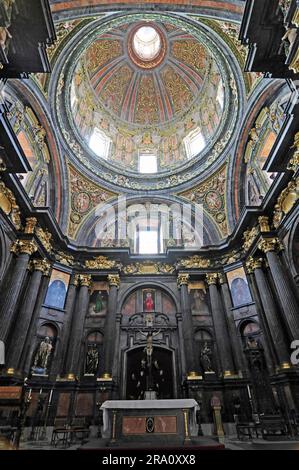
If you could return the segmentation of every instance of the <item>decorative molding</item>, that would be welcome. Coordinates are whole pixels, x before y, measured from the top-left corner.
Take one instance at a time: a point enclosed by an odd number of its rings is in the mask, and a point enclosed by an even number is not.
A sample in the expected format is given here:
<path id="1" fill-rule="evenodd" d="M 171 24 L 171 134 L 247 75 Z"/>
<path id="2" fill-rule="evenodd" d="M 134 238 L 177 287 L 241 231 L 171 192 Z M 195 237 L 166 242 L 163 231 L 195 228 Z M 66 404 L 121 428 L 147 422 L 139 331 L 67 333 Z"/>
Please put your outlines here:
<path id="1" fill-rule="evenodd" d="M 182 197 L 196 204 L 202 204 L 204 209 L 212 218 L 225 238 L 228 234 L 228 228 L 226 210 L 226 201 L 225 197 L 226 189 L 226 175 L 227 165 L 225 165 L 213 175 L 203 182 L 193 188 L 178 194 L 178 196 Z"/>
<path id="2" fill-rule="evenodd" d="M 71 206 L 68 227 L 68 234 L 71 238 L 75 238 L 81 224 L 95 207 L 116 198 L 120 194 L 109 191 L 94 183 L 80 173 L 72 166 L 68 165 L 70 188 L 69 187 Z"/>
<path id="3" fill-rule="evenodd" d="M 48 253 L 51 253 L 52 251 L 52 246 L 51 242 L 52 236 L 50 232 L 47 229 L 45 230 L 40 227 L 36 228 L 36 235 L 37 237 Z"/>
<path id="4" fill-rule="evenodd" d="M 270 232 L 270 228 L 269 217 L 267 216 L 261 216 L 258 218 L 258 222 L 260 227 L 260 231 L 261 233 L 265 233 Z"/>
<path id="5" fill-rule="evenodd" d="M 7 167 L 6 167 L 5 163 L 1 157 L 0 158 L 0 172 L 2 172 L 6 171 Z"/>
<path id="6" fill-rule="evenodd" d="M 188 285 L 189 281 L 189 274 L 186 274 L 182 273 L 178 275 L 177 280 L 177 285 L 179 288 L 184 285 Z"/>
<path id="7" fill-rule="evenodd" d="M 245 251 L 248 251 L 252 245 L 258 235 L 258 228 L 256 227 L 251 228 L 253 229 L 249 229 L 244 232 L 243 237 L 244 242 L 243 243 L 243 247 Z"/>
<path id="8" fill-rule="evenodd" d="M 36 252 L 38 248 L 34 240 L 16 240 L 11 246 L 10 251 L 15 254 L 26 254 L 31 255 Z"/>
<path id="9" fill-rule="evenodd" d="M 246 265 L 247 271 L 249 274 L 253 273 L 254 270 L 262 267 L 263 261 L 263 259 L 261 258 L 257 258 L 249 257 L 247 261 L 246 260 Z"/>
<path id="10" fill-rule="evenodd" d="M 8 188 L 6 186 L 4 182 L 0 180 L 0 207 L 4 213 L 8 216 L 13 224 L 17 230 L 21 230 L 21 224 L 20 209 L 16 202 L 16 199 L 12 191 Z"/>
<path id="11" fill-rule="evenodd" d="M 208 273 L 207 275 L 206 273 L 206 278 L 208 285 L 217 285 L 218 281 L 218 273 Z"/>
<path id="12" fill-rule="evenodd" d="M 270 237 L 272 238 L 266 238 L 262 239 L 258 245 L 258 248 L 265 253 L 267 253 L 273 251 L 279 251 L 283 249 L 283 247 L 279 239 L 275 237 Z"/>
<path id="13" fill-rule="evenodd" d="M 220 284 L 222 285 L 227 283 L 227 279 L 225 274 L 223 273 L 218 273 L 218 279 Z"/>
<path id="14" fill-rule="evenodd" d="M 120 284 L 120 276 L 117 274 L 110 274 L 112 275 L 108 275 L 108 282 L 110 287 L 113 286 L 119 288 Z"/>
<path id="15" fill-rule="evenodd" d="M 60 263 L 67 266 L 73 266 L 74 264 L 74 257 L 71 255 L 69 255 L 61 251 L 60 251 L 55 254 L 55 256 L 56 260 Z"/>
<path id="16" fill-rule="evenodd" d="M 134 275 L 163 274 L 173 274 L 175 270 L 175 267 L 169 264 L 163 263 L 155 263 L 150 261 L 148 262 L 144 262 L 140 263 L 138 262 L 128 265 L 124 266 L 123 269 L 124 274 L 130 275 Z"/>
<path id="17" fill-rule="evenodd" d="M 94 260 L 89 260 L 85 261 L 85 267 L 89 269 L 98 270 L 104 270 L 116 268 L 120 269 L 122 267 L 121 263 L 118 262 L 114 260 L 109 259 L 105 256 L 100 255 L 93 259 Z"/>
<path id="18" fill-rule="evenodd" d="M 287 167 L 287 169 L 293 171 L 294 173 L 297 172 L 297 171 L 299 167 L 299 133 L 298 131 L 295 135 L 293 147 L 292 145 L 291 149 L 295 149 L 295 151 Z"/>
<path id="19" fill-rule="evenodd" d="M 34 234 L 36 225 L 37 223 L 37 219 L 34 217 L 30 217 L 26 218 L 26 223 L 24 231 L 25 234 Z"/>
<path id="20" fill-rule="evenodd" d="M 30 265 L 31 269 L 36 271 L 40 271 L 42 272 L 44 276 L 49 276 L 51 268 L 51 266 L 49 262 L 47 260 L 43 259 L 42 259 L 31 260 Z"/>
<path id="21" fill-rule="evenodd" d="M 281 193 L 274 208 L 273 223 L 274 227 L 277 229 L 284 218 L 291 210 L 297 201 L 299 197 L 299 176 L 289 182 L 288 186 Z"/>
<path id="22" fill-rule="evenodd" d="M 181 259 L 177 264 L 177 266 L 187 268 L 187 269 L 206 268 L 210 267 L 211 263 L 209 259 L 203 258 L 201 256 L 197 255 L 193 255 L 186 259 Z"/>
<path id="23" fill-rule="evenodd" d="M 90 288 L 92 285 L 92 279 L 91 275 L 87 274 L 80 274 L 76 276 L 76 283 L 77 281 L 78 285 L 83 286 Z"/>

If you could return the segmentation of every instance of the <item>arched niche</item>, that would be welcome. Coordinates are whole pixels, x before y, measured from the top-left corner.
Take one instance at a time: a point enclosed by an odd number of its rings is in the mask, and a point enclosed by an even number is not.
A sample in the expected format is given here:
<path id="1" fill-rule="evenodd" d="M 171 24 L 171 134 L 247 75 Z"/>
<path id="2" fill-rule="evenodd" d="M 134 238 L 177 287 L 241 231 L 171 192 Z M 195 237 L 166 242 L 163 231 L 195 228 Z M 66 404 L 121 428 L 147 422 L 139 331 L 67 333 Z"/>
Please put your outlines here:
<path id="1" fill-rule="evenodd" d="M 126 295 L 121 304 L 121 314 L 127 317 L 129 317 L 137 313 L 148 311 L 152 311 L 162 313 L 168 316 L 169 315 L 173 316 L 177 311 L 176 303 L 171 294 L 167 292 L 162 288 L 151 284 L 147 285 L 143 285 Z"/>

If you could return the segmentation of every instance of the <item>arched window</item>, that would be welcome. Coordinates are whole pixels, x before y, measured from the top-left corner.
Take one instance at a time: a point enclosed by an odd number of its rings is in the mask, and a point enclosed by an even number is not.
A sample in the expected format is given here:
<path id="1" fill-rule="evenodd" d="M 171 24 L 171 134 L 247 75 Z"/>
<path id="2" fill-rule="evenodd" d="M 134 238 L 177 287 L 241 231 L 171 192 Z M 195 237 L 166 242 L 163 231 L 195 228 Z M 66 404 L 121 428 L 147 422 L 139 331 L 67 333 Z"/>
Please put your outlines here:
<path id="1" fill-rule="evenodd" d="M 241 332 L 243 338 L 248 337 L 260 334 L 260 329 L 259 325 L 255 322 L 249 321 L 251 322 L 247 322 L 241 329 Z"/>

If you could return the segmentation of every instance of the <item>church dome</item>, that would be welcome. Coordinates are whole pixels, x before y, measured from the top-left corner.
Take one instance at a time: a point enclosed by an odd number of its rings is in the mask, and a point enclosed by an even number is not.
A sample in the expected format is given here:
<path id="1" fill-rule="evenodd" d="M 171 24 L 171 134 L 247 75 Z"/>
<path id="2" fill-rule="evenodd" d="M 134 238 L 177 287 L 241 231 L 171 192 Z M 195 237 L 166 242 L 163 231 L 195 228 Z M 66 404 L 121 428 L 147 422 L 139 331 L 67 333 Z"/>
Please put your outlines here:
<path id="1" fill-rule="evenodd" d="M 134 20 L 127 16 L 125 21 L 119 18 L 93 30 L 72 50 L 64 69 L 65 90 L 62 96 L 70 131 L 67 135 L 69 147 L 80 146 L 84 155 L 96 172 L 100 166 L 122 172 L 124 177 L 142 178 L 143 184 L 129 182 L 131 188 L 143 189 L 145 179 L 149 179 L 149 189 L 162 189 L 159 181 L 154 187 L 153 178 L 165 178 L 168 172 L 173 181 L 180 181 L 173 174 L 188 169 L 197 162 L 203 163 L 209 156 L 213 162 L 225 145 L 220 140 L 229 137 L 227 132 L 234 122 L 237 110 L 237 106 L 232 106 L 232 96 L 236 91 L 232 85 L 231 71 L 215 44 L 197 28 L 189 26 L 187 22 L 173 22 L 169 16 L 162 20 L 159 16 L 151 15 L 150 19 L 135 15 Z M 194 174 L 189 172 L 181 181 L 186 181 Z M 106 179 L 115 181 L 111 172 Z M 104 171 L 98 171 L 99 177 L 105 176 Z M 58 114 L 62 113 L 58 104 Z M 205 169 L 208 163 L 200 166 Z"/>

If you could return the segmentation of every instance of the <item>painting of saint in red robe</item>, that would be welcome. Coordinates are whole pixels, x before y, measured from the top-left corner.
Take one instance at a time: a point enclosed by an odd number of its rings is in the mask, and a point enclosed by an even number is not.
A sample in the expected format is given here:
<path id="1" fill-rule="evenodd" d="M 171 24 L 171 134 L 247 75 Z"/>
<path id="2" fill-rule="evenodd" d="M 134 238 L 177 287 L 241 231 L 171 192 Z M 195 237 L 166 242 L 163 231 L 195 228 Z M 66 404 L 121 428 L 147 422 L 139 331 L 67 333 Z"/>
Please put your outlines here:
<path id="1" fill-rule="evenodd" d="M 144 311 L 148 311 L 147 312 L 156 310 L 155 309 L 155 291 L 153 290 L 147 289 L 143 291 L 143 303 Z"/>

